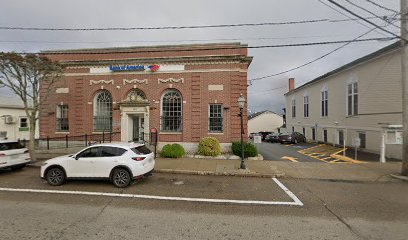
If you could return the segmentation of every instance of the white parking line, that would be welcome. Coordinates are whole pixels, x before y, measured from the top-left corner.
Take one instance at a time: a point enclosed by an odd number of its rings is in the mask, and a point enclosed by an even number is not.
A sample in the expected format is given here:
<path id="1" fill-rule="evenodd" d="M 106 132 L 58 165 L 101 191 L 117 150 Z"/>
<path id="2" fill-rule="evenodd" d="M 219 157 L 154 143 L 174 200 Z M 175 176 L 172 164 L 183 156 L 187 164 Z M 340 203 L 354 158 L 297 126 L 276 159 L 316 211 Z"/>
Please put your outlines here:
<path id="1" fill-rule="evenodd" d="M 60 194 L 80 195 L 97 196 L 120 197 L 125 198 L 129 198 L 150 199 L 159 200 L 182 201 L 195 202 L 218 203 L 245 204 L 254 205 L 286 205 L 303 206 L 303 203 L 289 190 L 278 180 L 276 178 L 272 178 L 275 183 L 292 199 L 295 201 L 291 202 L 269 201 L 243 200 L 216 199 L 199 198 L 177 197 L 156 196 L 152 195 L 126 194 L 116 193 L 97 192 L 79 191 L 69 191 L 53 190 L 31 189 L 5 188 L 0 188 L 0 191 L 15 192 L 37 193 Z"/>

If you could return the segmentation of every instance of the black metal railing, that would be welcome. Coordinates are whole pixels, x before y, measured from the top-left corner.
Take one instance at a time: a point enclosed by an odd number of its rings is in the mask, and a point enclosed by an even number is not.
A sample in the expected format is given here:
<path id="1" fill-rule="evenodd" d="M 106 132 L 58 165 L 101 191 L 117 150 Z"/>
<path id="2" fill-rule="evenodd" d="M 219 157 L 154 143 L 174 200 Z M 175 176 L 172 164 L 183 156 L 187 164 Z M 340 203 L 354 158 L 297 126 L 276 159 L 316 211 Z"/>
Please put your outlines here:
<path id="1" fill-rule="evenodd" d="M 63 136 L 59 137 L 46 137 L 35 139 L 35 149 L 39 150 L 48 149 L 57 149 L 73 147 L 88 146 L 99 143 L 103 143 L 115 141 L 120 141 L 120 132 L 103 132 L 96 134 L 88 134 L 72 136 L 68 135 Z M 29 140 L 19 140 L 23 145 L 27 146 Z"/>

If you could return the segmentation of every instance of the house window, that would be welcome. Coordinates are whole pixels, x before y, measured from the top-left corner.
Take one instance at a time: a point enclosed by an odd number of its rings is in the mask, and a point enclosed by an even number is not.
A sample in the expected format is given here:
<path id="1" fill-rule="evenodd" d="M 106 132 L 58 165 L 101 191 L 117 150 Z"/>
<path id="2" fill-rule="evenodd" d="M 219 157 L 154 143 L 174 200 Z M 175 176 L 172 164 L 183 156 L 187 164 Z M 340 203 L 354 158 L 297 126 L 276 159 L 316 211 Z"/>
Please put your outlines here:
<path id="1" fill-rule="evenodd" d="M 359 83 L 355 82 L 347 85 L 347 96 L 348 112 L 348 116 L 358 115 L 358 84 Z"/>
<path id="2" fill-rule="evenodd" d="M 358 136 L 359 134 L 360 142 L 360 148 L 366 148 L 366 134 L 364 133 L 359 133 Z"/>
<path id="3" fill-rule="evenodd" d="M 305 128 L 303 126 L 302 131 L 304 136 L 306 137 L 306 135 Z"/>
<path id="4" fill-rule="evenodd" d="M 56 119 L 56 130 L 59 131 L 69 131 L 68 114 L 68 105 L 59 105 L 57 106 Z"/>
<path id="5" fill-rule="evenodd" d="M 292 132 L 296 131 L 295 130 L 295 127 L 293 125 L 292 127 Z"/>
<path id="6" fill-rule="evenodd" d="M 323 131 L 324 142 L 327 142 L 328 141 L 327 130 L 326 129 L 324 130 Z"/>
<path id="7" fill-rule="evenodd" d="M 292 104 L 292 118 L 296 118 L 296 100 L 294 99 L 293 98 L 291 102 Z"/>
<path id="8" fill-rule="evenodd" d="M 161 130 L 165 132 L 182 132 L 182 98 L 180 93 L 176 90 L 168 90 L 163 94 L 161 104 L 162 102 L 161 109 Z"/>
<path id="9" fill-rule="evenodd" d="M 321 92 L 321 116 L 324 117 L 328 116 L 328 91 L 326 90 Z"/>
<path id="10" fill-rule="evenodd" d="M 101 91 L 95 96 L 94 101 L 94 116 L 93 121 L 94 119 L 94 125 L 93 127 L 95 131 L 111 131 L 112 129 L 112 98 L 111 94 L 107 91 Z"/>
<path id="11" fill-rule="evenodd" d="M 20 120 L 20 128 L 28 128 L 28 118 L 24 117 L 21 117 Z"/>
<path id="12" fill-rule="evenodd" d="M 209 107 L 209 132 L 221 132 L 223 131 L 223 127 L 222 108 L 222 104 L 210 104 Z"/>
<path id="13" fill-rule="evenodd" d="M 303 98 L 304 102 L 304 117 L 307 118 L 309 117 L 309 98 L 308 96 L 304 96 Z"/>

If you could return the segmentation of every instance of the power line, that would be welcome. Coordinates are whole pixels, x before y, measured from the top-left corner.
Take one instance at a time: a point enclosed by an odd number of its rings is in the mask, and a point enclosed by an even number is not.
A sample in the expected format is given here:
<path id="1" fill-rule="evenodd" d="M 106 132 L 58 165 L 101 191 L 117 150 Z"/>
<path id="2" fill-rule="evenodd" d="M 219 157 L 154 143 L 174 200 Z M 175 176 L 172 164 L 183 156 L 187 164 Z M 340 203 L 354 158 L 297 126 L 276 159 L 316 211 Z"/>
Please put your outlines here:
<path id="1" fill-rule="evenodd" d="M 269 92 L 285 88 L 288 86 L 283 86 L 281 87 L 274 88 L 267 90 L 263 91 L 253 92 L 247 93 L 250 94 L 257 94 L 262 93 Z"/>
<path id="2" fill-rule="evenodd" d="M 408 40 L 398 35 L 393 33 L 394 32 L 389 31 L 378 25 L 364 18 L 348 9 L 341 5 L 337 3 L 332 0 L 327 0 L 331 3 L 335 5 L 340 8 L 356 17 L 357 17 L 366 22 L 372 25 L 385 32 L 390 34 L 395 37 L 405 41 L 406 43 L 407 41 Z"/>
<path id="3" fill-rule="evenodd" d="M 301 65 L 284 71 L 277 73 L 261 77 L 250 79 L 248 81 L 250 86 L 253 83 L 251 82 L 264 79 L 280 75 L 293 71 L 311 64 L 343 48 L 350 44 L 352 42 L 348 42 L 341 46 L 315 59 L 305 63 Z M 360 35 L 353 39 L 354 40 L 356 40 L 376 30 L 378 28 L 373 28 L 368 31 Z"/>
<path id="4" fill-rule="evenodd" d="M 249 84 L 252 85 L 252 82 L 272 77 L 277 76 L 293 71 L 311 64 L 319 60 L 324 58 L 333 53 L 343 48 L 352 43 L 353 42 L 348 42 L 342 45 L 343 46 L 338 47 L 327 53 L 322 55 L 319 57 L 310 61 L 298 66 L 284 71 L 269 75 L 261 77 L 251 79 L 247 80 L 251 83 Z M 368 34 L 376 29 L 377 28 L 374 28 L 365 33 L 360 35 L 352 40 L 353 41 L 354 41 Z"/>
<path id="5" fill-rule="evenodd" d="M 55 55 L 84 54 L 113 54 L 142 53 L 148 53 L 171 52 L 189 52 L 194 51 L 217 50 L 223 50 L 246 49 L 253 49 L 274 48 L 293 47 L 312 46 L 321 45 L 338 44 L 350 42 L 355 43 L 361 42 L 378 41 L 389 41 L 397 38 L 394 37 L 385 37 L 383 38 L 372 38 L 362 39 L 344 40 L 334 41 L 312 42 L 308 43 L 286 44 L 269 45 L 253 46 L 242 46 L 224 47 L 220 47 L 185 49 L 166 49 L 156 50 L 122 51 L 108 51 L 101 49 L 94 49 L 79 51 L 81 50 L 75 51 L 64 50 L 60 51 L 47 51 L 41 52 L 38 54 L 49 55 Z M 28 52 L 19 52 L 19 54 L 28 54 Z M 36 52 L 31 54 L 37 54 Z M 104 52 L 99 52 L 101 50 Z"/>
<path id="6" fill-rule="evenodd" d="M 207 25 L 185 26 L 175 26 L 153 27 L 118 27 L 96 28 L 57 28 L 35 27 L 20 27 L 0 26 L 0 30 L 13 30 L 36 31 L 122 31 L 145 30 L 168 30 L 191 29 L 216 28 L 237 27 L 267 26 L 286 25 L 298 24 L 317 23 L 325 22 L 334 23 L 340 22 L 350 21 L 354 19 L 340 19 L 336 20 L 326 19 L 313 19 L 311 20 L 292 21 L 280 22 L 275 22 L 253 23 L 231 24 Z M 366 18 L 372 18 L 371 16 Z"/>
<path id="7" fill-rule="evenodd" d="M 393 26 L 400 29 L 400 27 L 394 24 L 389 20 L 387 20 L 387 18 L 379 16 L 376 14 L 366 9 L 365 8 L 358 5 L 349 0 L 345 0 L 345 1 L 354 6 L 374 16 L 377 18 L 382 19 L 380 20 L 384 21 Z"/>
<path id="8" fill-rule="evenodd" d="M 385 10 L 390 11 L 397 14 L 401 14 L 399 12 L 393 9 L 389 8 L 386 7 L 375 2 L 371 0 L 364 0 L 376 6 Z"/>
<path id="9" fill-rule="evenodd" d="M 329 8 L 346 17 L 350 19 L 354 19 L 352 18 L 346 14 L 333 7 L 326 3 L 321 0 L 318 0 L 319 2 Z M 356 23 L 360 25 L 365 27 L 366 28 L 370 29 L 372 28 L 367 25 L 358 21 L 360 19 L 357 19 L 353 21 L 357 22 Z M 384 36 L 386 36 L 382 31 L 378 32 L 379 31 L 375 31 Z"/>
<path id="10" fill-rule="evenodd" d="M 31 40 L 0 40 L 1 43 L 31 43 L 64 44 L 95 44 L 118 43 L 158 43 L 181 42 L 196 42 L 219 41 L 240 41 L 263 40 L 276 40 L 293 39 L 316 38 L 336 37 L 345 36 L 338 34 L 336 35 L 321 35 L 299 36 L 275 37 L 269 37 L 247 38 L 225 38 L 203 39 L 187 39 L 165 40 L 143 40 L 121 41 L 53 41 Z"/>

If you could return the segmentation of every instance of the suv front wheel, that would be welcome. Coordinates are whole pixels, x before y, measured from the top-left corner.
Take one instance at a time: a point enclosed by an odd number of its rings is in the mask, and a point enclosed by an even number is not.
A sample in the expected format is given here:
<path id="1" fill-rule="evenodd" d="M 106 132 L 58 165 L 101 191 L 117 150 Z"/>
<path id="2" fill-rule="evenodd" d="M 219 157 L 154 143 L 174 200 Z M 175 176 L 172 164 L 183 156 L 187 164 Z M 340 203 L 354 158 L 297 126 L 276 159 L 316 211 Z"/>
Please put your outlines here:
<path id="1" fill-rule="evenodd" d="M 63 170 L 61 168 L 57 167 L 53 167 L 48 170 L 47 169 L 46 177 L 47 183 L 53 186 L 58 186 L 63 184 L 65 180 L 65 174 Z"/>

